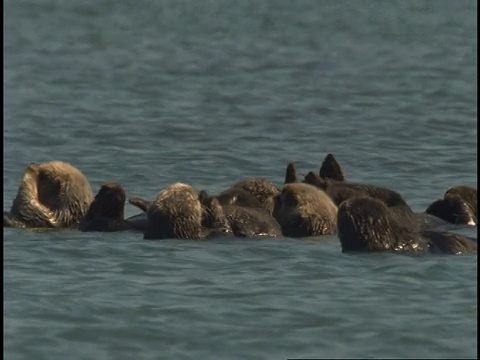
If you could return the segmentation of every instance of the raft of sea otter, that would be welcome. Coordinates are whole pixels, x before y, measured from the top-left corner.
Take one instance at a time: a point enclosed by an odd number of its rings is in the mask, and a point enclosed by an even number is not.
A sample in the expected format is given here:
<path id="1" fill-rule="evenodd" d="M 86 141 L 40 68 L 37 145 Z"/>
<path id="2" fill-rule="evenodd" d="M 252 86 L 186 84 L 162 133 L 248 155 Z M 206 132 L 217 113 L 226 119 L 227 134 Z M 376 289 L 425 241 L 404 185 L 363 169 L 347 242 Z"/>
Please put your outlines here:
<path id="1" fill-rule="evenodd" d="M 477 189 L 465 186 L 454 186 L 447 190 L 443 198 L 432 203 L 424 213 L 414 213 L 399 193 L 387 188 L 366 184 L 353 183 L 346 180 L 340 166 L 332 154 L 327 154 L 318 173 L 309 172 L 302 181 L 298 180 L 294 162 L 287 165 L 284 187 L 280 188 L 268 180 L 257 178 L 247 178 L 236 183 L 218 195 L 212 196 L 203 190 L 198 193 L 191 185 L 175 183 L 160 191 L 152 202 L 136 197 L 129 198 L 129 203 L 138 207 L 143 212 L 130 218 L 124 219 L 125 192 L 119 183 L 104 183 L 94 198 L 88 180 L 82 172 L 70 164 L 58 161 L 28 165 L 9 213 L 4 211 L 4 227 L 31 228 L 76 228 L 82 231 L 115 231 L 130 230 L 143 232 L 145 239 L 203 239 L 218 236 L 227 237 L 318 237 L 322 235 L 338 235 L 343 252 L 364 251 L 386 251 L 455 254 L 477 253 L 476 239 L 447 231 L 453 225 L 477 226 Z"/>

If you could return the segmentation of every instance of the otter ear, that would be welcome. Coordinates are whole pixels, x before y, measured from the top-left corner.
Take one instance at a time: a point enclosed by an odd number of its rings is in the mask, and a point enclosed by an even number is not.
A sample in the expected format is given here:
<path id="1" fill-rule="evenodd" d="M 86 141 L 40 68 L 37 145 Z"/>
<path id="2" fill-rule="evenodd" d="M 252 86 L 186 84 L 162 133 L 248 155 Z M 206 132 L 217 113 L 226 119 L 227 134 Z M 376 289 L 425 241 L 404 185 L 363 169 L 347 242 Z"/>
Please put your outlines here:
<path id="1" fill-rule="evenodd" d="M 129 198 L 128 202 L 133 205 L 139 208 L 146 213 L 151 204 L 151 202 L 142 199 L 137 197 L 132 197 L 134 198 Z"/>
<path id="2" fill-rule="evenodd" d="M 329 153 L 325 158 L 322 164 L 320 169 L 319 174 L 322 179 L 329 179 L 337 181 L 346 181 L 342 170 L 340 166 L 333 155 L 333 154 Z"/>
<path id="3" fill-rule="evenodd" d="M 290 183 L 294 183 L 298 181 L 297 178 L 295 163 L 291 162 L 287 165 L 285 179 L 284 183 L 286 184 Z"/>
<path id="4" fill-rule="evenodd" d="M 304 177 L 304 183 L 312 185 L 323 190 L 325 190 L 327 187 L 328 183 L 318 175 L 311 171 Z"/>

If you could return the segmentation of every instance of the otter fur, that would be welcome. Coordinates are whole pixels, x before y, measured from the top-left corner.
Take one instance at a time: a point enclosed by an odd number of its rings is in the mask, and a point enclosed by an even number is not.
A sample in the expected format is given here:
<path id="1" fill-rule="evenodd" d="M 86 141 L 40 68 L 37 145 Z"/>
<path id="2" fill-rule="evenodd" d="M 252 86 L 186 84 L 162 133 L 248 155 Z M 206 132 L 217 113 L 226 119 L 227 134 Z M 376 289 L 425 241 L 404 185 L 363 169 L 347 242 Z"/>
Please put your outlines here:
<path id="1" fill-rule="evenodd" d="M 478 217 L 477 212 L 477 190 L 467 186 L 455 186 L 448 189 L 444 195 L 444 198 L 435 201 L 426 208 L 425 213 L 436 216 L 450 223 L 454 224 L 476 226 Z"/>
<path id="2" fill-rule="evenodd" d="M 281 226 L 284 235 L 290 237 L 306 237 L 322 235 L 331 235 L 336 233 L 336 223 L 337 207 L 325 192 L 311 185 L 302 183 L 289 183 L 285 185 L 280 194 L 275 197 L 273 215 L 277 220 Z"/>
<path id="3" fill-rule="evenodd" d="M 142 214 L 131 217 L 127 219 L 124 218 L 124 207 L 126 199 L 125 192 L 122 186 L 114 182 L 103 184 L 95 197 L 79 227 L 80 230 L 85 232 L 90 231 L 112 232 L 126 230 L 135 230 L 144 231 L 146 227 L 146 216 Z"/>
<path id="4" fill-rule="evenodd" d="M 76 227 L 84 217 L 93 198 L 92 190 L 86 177 L 81 171 L 66 162 L 52 161 L 38 165 L 33 163 L 28 165 L 24 174 L 11 208 L 10 212 L 4 212 L 4 227 L 37 228 L 67 228 Z"/>
<path id="5" fill-rule="evenodd" d="M 184 239 L 200 239 L 202 236 L 202 207 L 197 193 L 193 187 L 187 184 L 179 183 L 175 183 L 160 191 L 157 196 L 154 202 L 151 203 L 147 211 L 147 226 L 144 235 L 144 239 L 167 239 L 171 238 Z"/>
<path id="6" fill-rule="evenodd" d="M 273 216 L 269 212 L 262 208 L 249 206 L 242 206 L 237 203 L 233 203 L 220 204 L 218 197 L 210 196 L 203 190 L 200 197 L 203 206 L 207 215 L 209 226 L 212 227 L 212 223 L 218 222 L 219 217 L 223 222 L 227 221 L 230 228 L 236 237 L 257 237 L 261 236 L 270 237 L 282 237 L 281 227 Z M 221 205 L 221 210 L 217 207 Z M 216 217 L 211 215 L 216 213 Z"/>
<path id="7" fill-rule="evenodd" d="M 358 251 L 387 251 L 433 253 L 458 254 L 476 253 L 477 247 L 475 239 L 460 235 L 446 232 L 430 231 L 423 231 L 413 224 L 409 219 L 397 216 L 380 200 L 369 197 L 361 196 L 347 199 L 339 206 L 337 218 L 337 230 L 343 252 Z"/>

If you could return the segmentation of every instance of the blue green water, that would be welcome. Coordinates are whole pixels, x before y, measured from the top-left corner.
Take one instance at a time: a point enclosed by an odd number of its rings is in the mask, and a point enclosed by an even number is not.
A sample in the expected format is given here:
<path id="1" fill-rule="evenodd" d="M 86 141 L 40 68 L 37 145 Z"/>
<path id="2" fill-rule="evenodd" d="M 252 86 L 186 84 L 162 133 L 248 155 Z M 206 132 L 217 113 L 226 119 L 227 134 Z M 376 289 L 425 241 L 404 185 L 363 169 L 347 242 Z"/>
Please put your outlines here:
<path id="1" fill-rule="evenodd" d="M 475 1 L 209 1 L 5 0 L 4 11 L 4 208 L 8 211 L 27 163 L 57 160 L 71 162 L 87 175 L 95 193 L 104 181 L 120 181 L 128 195 L 153 199 L 160 189 L 179 180 L 216 194 L 246 176 L 260 176 L 281 185 L 287 163 L 295 160 L 300 175 L 318 169 L 326 153 L 332 152 L 342 166 L 348 180 L 390 187 L 400 192 L 415 211 L 422 211 L 454 184 L 477 185 L 477 6 Z M 473 358 L 477 356 L 477 256 L 410 257 L 392 254 L 342 255 L 337 237 L 311 239 L 182 241 L 147 242 L 138 233 L 37 232 L 4 228 L 4 350 L 6 359 L 285 359 L 289 357 L 380 358 Z M 477 238 L 477 228 L 458 231 Z M 137 214 L 136 208 L 126 204 L 126 215 Z"/>

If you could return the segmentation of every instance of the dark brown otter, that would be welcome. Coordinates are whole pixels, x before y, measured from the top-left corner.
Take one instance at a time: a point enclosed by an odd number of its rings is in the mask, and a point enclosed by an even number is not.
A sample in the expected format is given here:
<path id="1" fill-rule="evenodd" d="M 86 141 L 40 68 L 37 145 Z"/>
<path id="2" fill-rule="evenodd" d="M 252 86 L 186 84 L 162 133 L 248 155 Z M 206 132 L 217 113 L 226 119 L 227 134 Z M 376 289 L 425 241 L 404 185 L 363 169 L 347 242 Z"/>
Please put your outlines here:
<path id="1" fill-rule="evenodd" d="M 337 206 L 338 206 L 344 201 L 353 197 L 362 196 L 369 196 L 381 200 L 389 207 L 401 205 L 408 206 L 406 202 L 398 192 L 384 187 L 374 185 L 353 183 L 349 182 L 329 182 L 312 172 L 310 172 L 304 177 L 304 182 L 317 187 L 325 191 L 331 198 Z"/>
<path id="2" fill-rule="evenodd" d="M 303 182 L 317 187 L 325 191 L 332 199 L 338 207 L 344 201 L 352 197 L 365 195 L 382 200 L 389 207 L 402 205 L 403 206 L 408 206 L 402 196 L 396 191 L 383 187 L 374 185 L 354 183 L 345 181 L 345 177 L 339 164 L 332 154 L 328 154 L 325 158 L 322 164 L 318 175 L 313 172 L 309 172 L 304 178 Z"/>
<path id="3" fill-rule="evenodd" d="M 28 165 L 11 208 L 11 212 L 4 212 L 4 227 L 37 228 L 63 228 L 76 227 L 84 217 L 93 198 L 93 194 L 89 182 L 82 172 L 68 163 L 57 161 L 53 161 L 37 165 L 33 163 Z"/>
<path id="4" fill-rule="evenodd" d="M 205 210 L 207 222 L 206 226 L 212 228 L 215 219 L 218 223 L 218 218 L 225 219 L 236 237 L 282 237 L 281 227 L 273 216 L 267 211 L 259 206 L 255 207 L 248 201 L 248 206 L 242 206 L 237 203 L 230 203 L 220 204 L 218 197 L 210 196 L 203 190 L 199 197 Z M 217 208 L 221 205 L 221 210 Z M 211 214 L 217 214 L 214 216 Z"/>
<path id="5" fill-rule="evenodd" d="M 475 226 L 477 223 L 477 190 L 466 186 L 456 186 L 447 190 L 443 199 L 437 200 L 427 207 L 425 213 L 436 216 L 450 223 L 454 224 Z"/>
<path id="6" fill-rule="evenodd" d="M 343 252 L 358 251 L 387 251 L 434 253 L 457 254 L 476 253 L 477 247 L 475 239 L 456 234 L 446 232 L 428 231 L 422 231 L 413 223 L 407 219 L 394 215 L 384 202 L 370 197 L 354 197 L 343 202 L 338 209 L 337 222 L 337 229 Z"/>
<path id="7" fill-rule="evenodd" d="M 478 201 L 477 189 L 467 186 L 462 185 L 458 185 L 450 188 L 446 191 L 445 196 L 455 195 L 458 196 L 469 205 L 474 212 L 474 213 L 477 218 L 477 199 Z"/>
<path id="8" fill-rule="evenodd" d="M 141 216 L 137 215 L 127 219 L 124 218 L 124 208 L 126 197 L 123 187 L 117 183 L 107 183 L 102 185 L 94 200 L 91 204 L 84 218 L 80 224 L 79 229 L 84 232 L 91 231 L 113 232 L 127 230 L 136 230 L 143 231 L 146 229 L 147 219 L 145 215 Z"/>
<path id="9" fill-rule="evenodd" d="M 307 237 L 332 234 L 336 234 L 336 221 L 337 207 L 325 192 L 311 185 L 302 183 L 290 183 L 285 185 L 281 193 L 275 197 L 273 215 L 281 226 L 284 235 L 290 237 Z"/>

